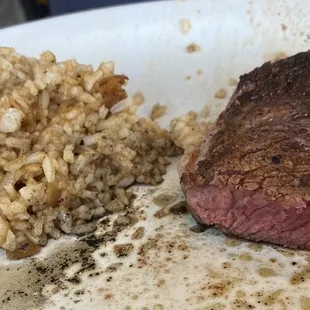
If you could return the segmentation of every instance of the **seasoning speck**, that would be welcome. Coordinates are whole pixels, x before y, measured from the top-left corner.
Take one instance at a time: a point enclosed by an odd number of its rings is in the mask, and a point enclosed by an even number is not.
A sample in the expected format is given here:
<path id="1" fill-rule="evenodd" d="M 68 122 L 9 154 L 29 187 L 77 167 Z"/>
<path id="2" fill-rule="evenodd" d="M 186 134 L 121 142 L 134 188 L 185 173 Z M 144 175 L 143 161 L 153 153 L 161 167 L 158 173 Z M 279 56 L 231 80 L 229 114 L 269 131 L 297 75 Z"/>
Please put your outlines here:
<path id="1" fill-rule="evenodd" d="M 73 277 L 68 279 L 67 281 L 71 283 L 76 285 L 81 283 L 81 281 L 79 277 L 75 276 Z"/>
<path id="2" fill-rule="evenodd" d="M 110 273 L 112 273 L 118 270 L 123 264 L 121 263 L 114 263 L 112 264 L 106 268 L 105 272 Z"/>

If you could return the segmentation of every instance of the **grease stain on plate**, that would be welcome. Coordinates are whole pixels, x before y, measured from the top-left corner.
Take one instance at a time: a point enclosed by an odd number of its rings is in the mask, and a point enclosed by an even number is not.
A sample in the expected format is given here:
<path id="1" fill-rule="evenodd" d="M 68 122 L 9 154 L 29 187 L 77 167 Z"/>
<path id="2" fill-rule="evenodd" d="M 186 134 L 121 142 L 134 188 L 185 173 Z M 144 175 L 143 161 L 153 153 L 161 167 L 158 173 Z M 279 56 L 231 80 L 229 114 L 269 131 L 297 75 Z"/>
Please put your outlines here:
<path id="1" fill-rule="evenodd" d="M 309 256 L 308 252 L 287 250 L 269 245 L 257 244 L 225 236 L 213 227 L 198 234 L 190 230 L 195 223 L 187 212 L 184 213 L 184 200 L 177 181 L 176 160 L 167 173 L 164 183 L 157 187 L 133 187 L 136 198 L 131 208 L 131 215 L 136 218 L 132 223 L 124 218 L 104 220 L 97 233 L 59 244 L 48 253 L 31 259 L 1 267 L 1 274 L 7 285 L 0 292 L 3 308 L 8 309 L 55 309 L 58 300 L 66 298 L 67 306 L 63 309 L 82 309 L 87 305 L 93 304 L 94 308 L 99 307 L 98 296 L 106 309 L 187 309 L 193 305 L 195 309 L 259 309 L 263 306 L 267 309 L 283 309 L 293 307 L 307 309 L 308 284 L 310 280 Z M 174 211 L 159 219 L 153 216 L 158 210 L 174 207 Z"/>

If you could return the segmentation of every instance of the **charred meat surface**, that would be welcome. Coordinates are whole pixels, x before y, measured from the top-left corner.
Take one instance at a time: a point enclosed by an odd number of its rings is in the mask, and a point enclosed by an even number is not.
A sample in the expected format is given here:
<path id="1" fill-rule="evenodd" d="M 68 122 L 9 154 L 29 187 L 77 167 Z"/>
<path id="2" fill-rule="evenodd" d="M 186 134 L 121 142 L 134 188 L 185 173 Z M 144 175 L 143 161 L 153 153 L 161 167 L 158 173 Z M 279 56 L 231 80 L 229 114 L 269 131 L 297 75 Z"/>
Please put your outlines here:
<path id="1" fill-rule="evenodd" d="M 198 151 L 185 156 L 180 164 L 181 181 L 190 211 L 198 223 L 215 226 L 226 233 L 247 239 L 272 243 L 291 248 L 310 249 L 310 81 L 310 52 L 304 52 L 275 63 L 268 62 L 241 77 L 236 90 L 226 108 L 219 117 L 212 132 L 208 135 Z"/>

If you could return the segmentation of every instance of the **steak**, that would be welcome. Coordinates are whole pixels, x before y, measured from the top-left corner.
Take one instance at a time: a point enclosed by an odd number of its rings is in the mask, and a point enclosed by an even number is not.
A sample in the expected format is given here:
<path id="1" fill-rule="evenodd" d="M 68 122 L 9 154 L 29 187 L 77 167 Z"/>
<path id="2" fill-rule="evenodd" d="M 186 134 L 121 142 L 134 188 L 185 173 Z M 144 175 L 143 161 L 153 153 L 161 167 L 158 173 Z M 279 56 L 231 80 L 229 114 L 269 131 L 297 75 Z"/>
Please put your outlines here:
<path id="1" fill-rule="evenodd" d="M 271 243 L 291 248 L 310 249 L 310 52 L 307 51 L 274 63 L 269 62 L 240 77 L 240 81 L 225 110 L 220 114 L 212 130 L 198 150 L 183 157 L 180 163 L 181 182 L 187 201 L 189 210 L 199 224 L 213 225 L 225 233 L 246 239 Z"/>

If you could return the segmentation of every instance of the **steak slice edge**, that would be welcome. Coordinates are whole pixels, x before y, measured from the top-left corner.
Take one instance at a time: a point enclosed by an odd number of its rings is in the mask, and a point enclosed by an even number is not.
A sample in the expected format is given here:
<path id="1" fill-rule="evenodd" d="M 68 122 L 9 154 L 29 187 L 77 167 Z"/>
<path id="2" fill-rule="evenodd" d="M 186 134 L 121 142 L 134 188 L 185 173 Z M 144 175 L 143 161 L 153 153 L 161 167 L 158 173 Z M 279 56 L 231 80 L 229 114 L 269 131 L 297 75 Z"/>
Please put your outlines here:
<path id="1" fill-rule="evenodd" d="M 292 248 L 310 249 L 310 80 L 310 52 L 307 51 L 274 63 L 269 62 L 240 77 L 240 81 L 227 107 L 219 116 L 212 131 L 198 150 L 183 157 L 180 164 L 181 182 L 188 204 L 189 211 L 200 224 L 214 225 L 226 233 L 251 240 L 268 242 Z"/>

